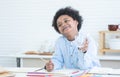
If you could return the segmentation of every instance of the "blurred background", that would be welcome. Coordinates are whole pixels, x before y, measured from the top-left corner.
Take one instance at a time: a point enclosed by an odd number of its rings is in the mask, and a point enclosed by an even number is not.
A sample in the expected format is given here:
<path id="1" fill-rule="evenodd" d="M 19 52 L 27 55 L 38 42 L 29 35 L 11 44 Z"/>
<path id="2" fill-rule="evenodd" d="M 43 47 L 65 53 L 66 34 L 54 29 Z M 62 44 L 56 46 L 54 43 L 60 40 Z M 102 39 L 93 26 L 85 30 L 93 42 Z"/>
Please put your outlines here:
<path id="1" fill-rule="evenodd" d="M 82 31 L 86 31 L 91 34 L 91 35 L 99 45 L 99 31 L 106 30 L 108 30 L 108 25 L 111 24 L 120 24 L 120 0 L 0 0 L 0 55 L 4 55 L 9 54 L 19 53 L 31 50 L 38 51 L 44 50 L 47 51 L 53 46 L 55 41 L 60 35 L 55 31 L 51 25 L 52 25 L 52 21 L 53 17 L 57 10 L 63 7 L 70 6 L 78 10 L 79 10 L 80 14 L 82 15 L 83 19 Z M 11 66 L 16 67 L 16 59 L 14 58 L 4 57 L 0 57 L 0 66 Z M 46 42 L 47 42 L 47 49 L 43 47 L 45 47 L 46 46 Z M 117 34 L 118 37 L 120 34 Z M 116 37 L 113 35 L 112 35 L 112 36 Z"/>

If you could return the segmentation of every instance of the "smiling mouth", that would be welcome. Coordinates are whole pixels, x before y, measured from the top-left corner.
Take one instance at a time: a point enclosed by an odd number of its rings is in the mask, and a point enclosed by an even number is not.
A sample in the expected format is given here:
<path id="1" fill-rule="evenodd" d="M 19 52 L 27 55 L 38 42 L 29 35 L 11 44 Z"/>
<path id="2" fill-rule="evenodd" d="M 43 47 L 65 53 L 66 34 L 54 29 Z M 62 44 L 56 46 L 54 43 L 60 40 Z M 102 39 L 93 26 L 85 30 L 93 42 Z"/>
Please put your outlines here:
<path id="1" fill-rule="evenodd" d="M 69 26 L 67 26 L 63 28 L 63 31 L 65 31 L 69 29 Z"/>

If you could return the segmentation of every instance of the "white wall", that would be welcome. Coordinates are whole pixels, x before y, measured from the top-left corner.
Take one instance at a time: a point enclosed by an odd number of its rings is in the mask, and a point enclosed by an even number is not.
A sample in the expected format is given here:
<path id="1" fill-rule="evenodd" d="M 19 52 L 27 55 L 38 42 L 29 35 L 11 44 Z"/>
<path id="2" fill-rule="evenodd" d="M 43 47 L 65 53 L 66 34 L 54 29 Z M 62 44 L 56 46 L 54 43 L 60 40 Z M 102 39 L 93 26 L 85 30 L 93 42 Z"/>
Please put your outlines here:
<path id="1" fill-rule="evenodd" d="M 56 11 L 60 8 L 67 6 L 71 6 L 74 8 L 79 10 L 84 19 L 82 30 L 85 30 L 89 32 L 93 36 L 96 41 L 98 41 L 99 37 L 98 31 L 103 30 L 107 30 L 107 25 L 110 24 L 120 24 L 120 0 L 0 0 L 0 54 L 8 54 L 20 52 L 28 50 L 38 50 L 40 46 L 40 42 L 43 40 L 48 39 L 56 39 L 59 35 L 59 34 L 55 32 L 55 30 L 51 27 L 52 21 L 52 19 Z M 15 63 L 15 59 L 11 58 L 0 58 L 0 65 L 5 66 L 16 66 Z"/>

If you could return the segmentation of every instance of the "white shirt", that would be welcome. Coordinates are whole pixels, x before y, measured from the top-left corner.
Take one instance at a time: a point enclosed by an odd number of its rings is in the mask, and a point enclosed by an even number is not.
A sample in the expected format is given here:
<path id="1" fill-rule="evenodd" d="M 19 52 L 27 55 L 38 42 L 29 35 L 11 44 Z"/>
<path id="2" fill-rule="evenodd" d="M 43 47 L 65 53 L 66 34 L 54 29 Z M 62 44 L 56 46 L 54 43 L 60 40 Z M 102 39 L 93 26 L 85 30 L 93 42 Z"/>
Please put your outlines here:
<path id="1" fill-rule="evenodd" d="M 54 65 L 54 69 L 60 69 L 64 67 L 66 68 L 77 69 L 91 69 L 91 68 L 100 66 L 100 63 L 97 57 L 97 47 L 95 42 L 92 37 L 91 37 L 88 35 L 84 33 L 79 32 L 79 34 L 74 41 L 68 41 L 66 37 L 62 36 L 59 36 L 61 37 L 57 39 L 55 46 L 55 53 L 53 54 L 52 61 Z M 77 44 L 82 44 L 85 38 L 87 38 L 88 42 L 88 49 L 86 53 L 84 53 L 80 50 L 78 48 L 79 45 Z"/>

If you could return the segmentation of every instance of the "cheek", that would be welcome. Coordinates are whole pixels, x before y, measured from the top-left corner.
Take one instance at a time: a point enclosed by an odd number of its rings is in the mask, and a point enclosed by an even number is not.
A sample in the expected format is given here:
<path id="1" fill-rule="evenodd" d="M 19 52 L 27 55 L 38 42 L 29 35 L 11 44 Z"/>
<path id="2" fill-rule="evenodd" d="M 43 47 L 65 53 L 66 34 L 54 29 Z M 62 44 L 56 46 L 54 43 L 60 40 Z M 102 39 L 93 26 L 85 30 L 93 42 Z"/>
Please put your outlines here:
<path id="1" fill-rule="evenodd" d="M 79 22 L 75 21 L 75 25 L 78 25 L 78 23 Z"/>
<path id="2" fill-rule="evenodd" d="M 62 29 L 59 27 L 58 29 L 60 33 L 62 33 Z"/>
<path id="3" fill-rule="evenodd" d="M 76 23 L 71 23 L 71 26 L 75 28 L 75 26 L 76 28 L 78 24 Z"/>
<path id="4" fill-rule="evenodd" d="M 78 26 L 78 22 L 74 22 L 74 24 L 73 25 L 77 27 Z"/>
<path id="5" fill-rule="evenodd" d="M 78 21 L 74 20 L 76 21 L 73 21 L 73 24 L 77 26 L 78 25 Z"/>

